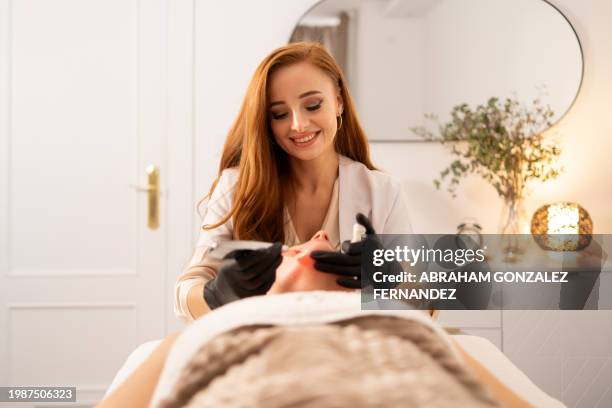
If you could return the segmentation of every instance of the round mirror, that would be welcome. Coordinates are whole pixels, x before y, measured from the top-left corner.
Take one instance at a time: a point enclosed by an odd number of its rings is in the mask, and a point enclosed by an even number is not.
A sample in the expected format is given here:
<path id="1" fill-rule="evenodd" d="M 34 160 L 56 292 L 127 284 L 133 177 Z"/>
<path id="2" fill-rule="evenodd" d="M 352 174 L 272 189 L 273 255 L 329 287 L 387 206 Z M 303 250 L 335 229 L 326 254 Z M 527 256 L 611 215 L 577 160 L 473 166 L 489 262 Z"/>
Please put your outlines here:
<path id="1" fill-rule="evenodd" d="M 552 123 L 556 122 L 569 110 L 579 91 L 583 70 L 582 50 L 575 31 L 563 14 L 548 2 L 541 0 L 323 0 L 310 9 L 301 19 L 292 34 L 290 41 L 318 41 L 328 48 L 344 71 L 365 129 L 371 141 L 420 141 L 409 128 L 427 125 L 425 114 L 435 114 L 442 121 L 449 119 L 452 107 L 465 102 L 472 107 L 485 103 L 490 97 L 515 98 L 529 106 L 537 97 L 554 112 Z"/>

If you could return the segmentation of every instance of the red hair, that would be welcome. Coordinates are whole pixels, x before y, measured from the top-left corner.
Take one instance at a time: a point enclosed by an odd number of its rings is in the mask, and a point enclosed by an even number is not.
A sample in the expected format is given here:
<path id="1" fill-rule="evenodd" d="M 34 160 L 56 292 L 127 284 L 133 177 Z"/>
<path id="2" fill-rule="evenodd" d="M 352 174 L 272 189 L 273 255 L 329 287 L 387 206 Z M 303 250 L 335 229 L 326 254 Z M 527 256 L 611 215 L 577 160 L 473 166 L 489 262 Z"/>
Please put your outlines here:
<path id="1" fill-rule="evenodd" d="M 273 135 L 270 126 L 267 89 L 270 76 L 279 69 L 300 62 L 307 61 L 320 69 L 330 77 L 339 90 L 343 101 L 342 126 L 338 129 L 335 139 L 335 152 L 362 163 L 370 169 L 375 169 L 370 158 L 367 137 L 358 120 L 354 103 L 347 87 L 345 78 L 341 70 L 333 58 L 324 47 L 317 43 L 300 42 L 289 44 L 275 50 L 260 63 L 250 82 L 239 113 L 228 133 L 221 158 L 218 175 L 206 198 L 210 198 L 224 169 L 238 167 L 239 174 L 235 189 L 232 208 L 218 223 L 210 225 L 205 225 L 203 229 L 213 229 L 223 224 L 233 217 L 234 239 L 250 240 L 279 241 L 284 242 L 284 207 L 283 186 L 287 184 L 288 164 L 287 153 L 272 143 Z"/>

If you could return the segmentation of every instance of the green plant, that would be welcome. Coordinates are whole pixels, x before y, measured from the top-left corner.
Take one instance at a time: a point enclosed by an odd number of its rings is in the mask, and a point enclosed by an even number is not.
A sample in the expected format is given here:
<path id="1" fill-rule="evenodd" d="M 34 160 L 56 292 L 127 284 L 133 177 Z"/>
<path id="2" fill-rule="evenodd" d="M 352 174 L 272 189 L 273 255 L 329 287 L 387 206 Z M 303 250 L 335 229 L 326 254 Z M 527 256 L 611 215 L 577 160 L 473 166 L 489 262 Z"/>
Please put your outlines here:
<path id="1" fill-rule="evenodd" d="M 528 183 L 533 180 L 543 181 L 557 177 L 562 170 L 556 163 L 561 151 L 555 141 L 548 139 L 541 130 L 550 127 L 553 113 L 549 106 L 543 107 L 539 99 L 534 100 L 531 108 L 524 106 L 515 99 L 507 98 L 502 104 L 497 97 L 491 97 L 485 105 L 479 105 L 473 110 L 465 103 L 455 106 L 451 112 L 451 120 L 444 124 L 440 123 L 435 115 L 425 115 L 439 126 L 439 135 L 435 135 L 424 127 L 410 128 L 417 135 L 428 140 L 436 140 L 450 146 L 452 154 L 457 157 L 448 167 L 441 171 L 439 179 L 433 181 L 438 189 L 444 180 L 449 178 L 448 190 L 454 197 L 461 178 L 473 173 L 479 175 L 489 182 L 506 202 L 512 202 L 525 198 Z"/>

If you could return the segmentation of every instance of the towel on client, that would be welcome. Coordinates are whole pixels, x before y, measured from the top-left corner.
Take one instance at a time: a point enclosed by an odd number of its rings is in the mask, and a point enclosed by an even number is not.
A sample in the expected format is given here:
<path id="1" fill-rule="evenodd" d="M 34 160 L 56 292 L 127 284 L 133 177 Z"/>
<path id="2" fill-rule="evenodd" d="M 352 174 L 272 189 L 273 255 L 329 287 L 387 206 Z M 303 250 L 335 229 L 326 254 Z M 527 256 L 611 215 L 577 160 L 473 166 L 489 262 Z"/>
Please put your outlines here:
<path id="1" fill-rule="evenodd" d="M 395 316 L 369 315 L 321 324 L 290 326 L 259 324 L 239 327 L 216 336 L 199 348 L 182 369 L 170 392 L 159 403 L 160 407 L 337 407 L 395 406 L 412 407 L 453 407 L 457 406 L 486 407 L 499 406 L 481 384 L 477 382 L 440 334 L 419 319 L 411 320 Z"/>

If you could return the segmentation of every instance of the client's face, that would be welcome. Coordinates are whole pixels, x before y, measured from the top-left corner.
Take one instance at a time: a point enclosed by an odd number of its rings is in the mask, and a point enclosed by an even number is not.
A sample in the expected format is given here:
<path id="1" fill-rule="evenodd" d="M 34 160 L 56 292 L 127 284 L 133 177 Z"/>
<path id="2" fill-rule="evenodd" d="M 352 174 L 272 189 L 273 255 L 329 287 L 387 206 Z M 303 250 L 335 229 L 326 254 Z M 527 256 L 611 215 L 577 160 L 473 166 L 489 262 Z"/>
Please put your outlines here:
<path id="1" fill-rule="evenodd" d="M 335 282 L 339 275 L 320 272 L 314 268 L 314 260 L 310 257 L 310 253 L 315 250 L 334 251 L 326 232 L 321 230 L 314 235 L 310 240 L 302 244 L 293 247 L 283 253 L 283 260 L 281 264 L 277 269 L 275 282 L 267 293 L 277 293 L 303 291 L 324 290 L 341 290 L 348 291 L 349 289 L 342 287 Z"/>

